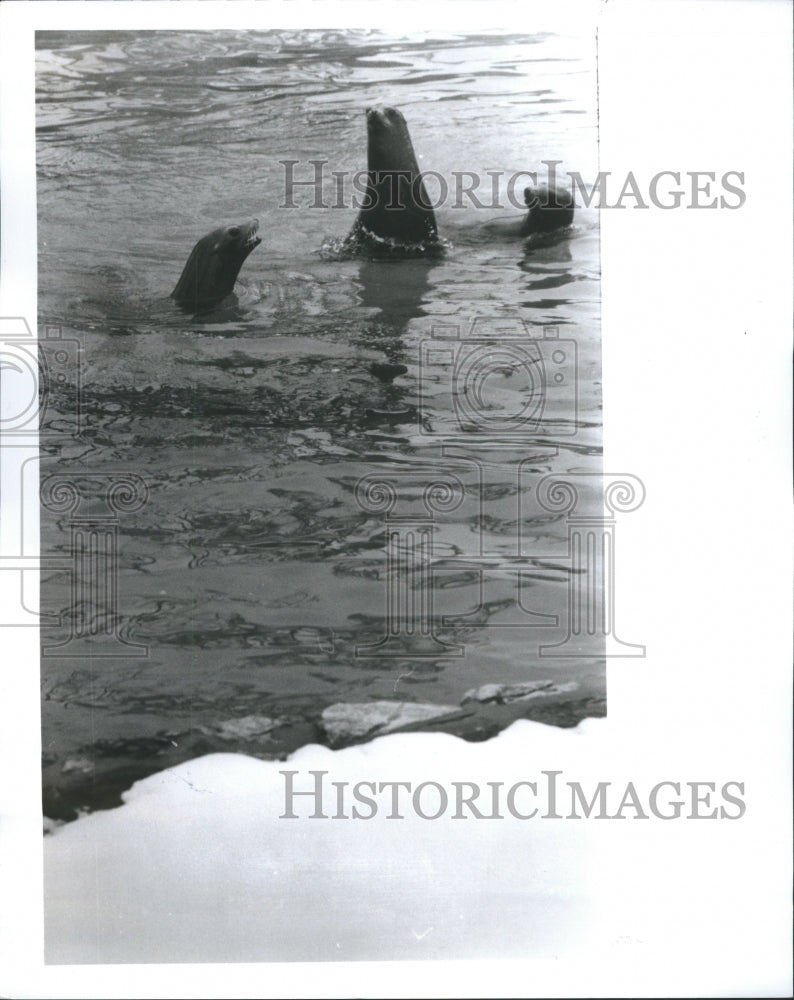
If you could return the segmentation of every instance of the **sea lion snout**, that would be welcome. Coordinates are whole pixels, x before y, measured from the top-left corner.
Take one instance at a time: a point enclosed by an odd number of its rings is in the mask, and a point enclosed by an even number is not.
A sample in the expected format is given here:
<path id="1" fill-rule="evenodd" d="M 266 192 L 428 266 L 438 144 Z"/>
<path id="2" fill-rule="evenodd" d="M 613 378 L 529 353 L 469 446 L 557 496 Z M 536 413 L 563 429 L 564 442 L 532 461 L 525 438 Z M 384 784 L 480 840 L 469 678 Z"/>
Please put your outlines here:
<path id="1" fill-rule="evenodd" d="M 243 223 L 234 225 L 227 227 L 225 234 L 226 240 L 240 245 L 249 252 L 261 243 L 261 237 L 258 236 L 259 220 L 255 218 Z"/>
<path id="2" fill-rule="evenodd" d="M 402 114 L 395 108 L 383 104 L 371 106 L 365 109 L 365 114 L 368 127 L 377 127 L 388 128 L 397 125 L 405 126 L 405 120 Z"/>
<path id="3" fill-rule="evenodd" d="M 248 229 L 244 235 L 245 241 L 245 246 L 250 252 L 258 246 L 262 241 L 262 239 L 258 234 L 259 224 L 259 220 L 255 218 L 248 225 Z"/>

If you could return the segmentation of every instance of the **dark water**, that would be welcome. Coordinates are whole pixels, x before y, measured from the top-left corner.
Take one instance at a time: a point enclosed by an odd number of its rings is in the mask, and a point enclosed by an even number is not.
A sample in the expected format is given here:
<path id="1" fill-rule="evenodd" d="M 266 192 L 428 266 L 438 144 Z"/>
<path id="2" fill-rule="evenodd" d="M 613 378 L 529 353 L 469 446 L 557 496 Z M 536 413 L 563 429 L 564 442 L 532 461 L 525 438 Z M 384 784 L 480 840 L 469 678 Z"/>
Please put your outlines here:
<path id="1" fill-rule="evenodd" d="M 365 106 L 392 103 L 407 119 L 421 167 L 451 179 L 456 171 L 542 171 L 541 159 L 556 159 L 588 180 L 597 170 L 593 39 L 498 34 L 390 37 L 374 32 L 41 33 L 37 36 L 39 332 L 58 330 L 69 356 L 52 379 L 42 422 L 42 480 L 51 494 L 42 513 L 42 552 L 72 559 L 75 570 L 51 572 L 42 585 L 42 610 L 62 616 L 60 625 L 44 629 L 42 658 L 45 812 L 54 817 L 113 803 L 119 789 L 152 770 L 212 749 L 276 756 L 324 735 L 316 720 L 327 704 L 392 699 L 457 706 L 467 690 L 484 684 L 552 680 L 568 693 L 530 702 L 524 714 L 565 725 L 603 711 L 604 661 L 597 643 L 582 656 L 545 659 L 537 650 L 566 636 L 570 569 L 566 515 L 541 508 L 536 491 L 544 474 L 601 473 L 601 429 L 598 226 L 595 212 L 580 211 L 569 232 L 532 243 L 500 236 L 491 224 L 522 217 L 514 207 L 480 209 L 450 198 L 436 210 L 440 230 L 451 246 L 440 261 L 335 260 L 320 247 L 347 234 L 356 211 L 339 205 L 333 172 L 366 168 Z M 263 241 L 243 265 L 234 300 L 199 318 L 181 313 L 168 298 L 192 246 L 206 231 L 257 216 Z M 511 345 L 551 378 L 550 345 L 526 346 L 550 328 L 565 342 L 566 391 L 543 390 L 543 418 L 513 435 L 498 414 L 520 410 L 524 382 L 499 351 L 483 391 L 495 421 L 460 423 L 460 365 L 476 373 L 472 350 Z M 400 558 L 419 575 L 432 565 L 430 637 L 408 631 L 411 608 L 397 611 L 394 642 L 382 656 L 387 586 L 402 573 Z M 296 188 L 294 209 L 283 207 L 286 159 L 297 160 L 296 179 L 312 179 L 311 159 L 322 159 L 325 207 L 312 207 L 314 188 Z M 359 485 L 361 478 L 389 480 L 398 497 L 389 517 Z M 439 480 L 455 495 L 428 509 L 423 490 Z M 406 366 L 392 382 L 371 373 L 374 362 Z M 57 500 L 65 482 L 82 495 L 79 508 Z M 128 483 L 108 506 L 108 483 Z M 440 349 L 459 367 L 436 365 Z M 402 597 L 422 594 L 418 576 Z"/>

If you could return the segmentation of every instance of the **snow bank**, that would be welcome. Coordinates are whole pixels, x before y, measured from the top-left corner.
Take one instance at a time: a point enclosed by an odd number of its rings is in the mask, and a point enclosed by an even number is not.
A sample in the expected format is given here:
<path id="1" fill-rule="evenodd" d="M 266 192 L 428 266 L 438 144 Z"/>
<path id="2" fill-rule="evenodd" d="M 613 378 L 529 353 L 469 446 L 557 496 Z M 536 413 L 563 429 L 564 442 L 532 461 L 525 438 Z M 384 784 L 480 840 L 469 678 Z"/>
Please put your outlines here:
<path id="1" fill-rule="evenodd" d="M 664 770 L 627 752 L 626 735 L 618 736 L 605 720 L 592 719 L 569 731 L 522 720 L 485 743 L 467 743 L 446 734 L 395 734 L 339 751 L 308 745 L 285 762 L 263 761 L 236 754 L 216 754 L 188 762 L 136 783 L 121 808 L 94 814 L 59 828 L 45 840 L 46 958 L 51 963 L 218 962 L 506 958 L 555 958 L 563 969 L 581 968 L 581 961 L 610 961 L 617 977 L 635 961 L 660 963 L 660 981 L 679 965 L 691 989 L 694 954 L 707 981 L 736 985 L 736 971 L 725 964 L 738 947 L 753 955 L 752 968 L 784 950 L 775 928 L 759 925 L 758 916 L 786 899 L 782 880 L 779 900 L 770 898 L 769 882 L 753 873 L 753 821 L 746 811 L 745 790 L 722 786 L 738 777 L 719 765 L 724 747 L 697 773 L 666 746 Z M 316 807 L 314 795 L 295 796 L 290 805 L 297 818 L 285 818 L 287 780 L 295 790 L 312 792 L 321 781 L 325 818 L 309 818 Z M 396 807 L 402 818 L 391 818 L 393 786 L 378 794 L 380 782 L 428 783 L 417 798 L 400 788 Z M 351 790 L 364 781 L 377 809 L 371 819 L 352 818 L 373 813 Z M 470 796 L 473 784 L 480 790 L 479 817 L 455 796 Z M 572 788 L 577 784 L 591 806 L 590 816 Z M 680 788 L 659 787 L 651 809 L 652 789 L 665 780 Z M 713 782 L 714 790 L 698 785 L 693 794 L 686 782 Z"/>

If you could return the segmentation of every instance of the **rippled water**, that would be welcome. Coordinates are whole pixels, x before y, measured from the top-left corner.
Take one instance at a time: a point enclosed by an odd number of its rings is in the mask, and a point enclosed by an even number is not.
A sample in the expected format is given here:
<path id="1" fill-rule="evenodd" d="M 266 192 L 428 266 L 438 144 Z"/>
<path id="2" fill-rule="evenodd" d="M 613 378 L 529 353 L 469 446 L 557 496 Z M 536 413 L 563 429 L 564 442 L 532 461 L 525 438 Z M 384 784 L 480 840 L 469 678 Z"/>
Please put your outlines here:
<path id="1" fill-rule="evenodd" d="M 98 499 L 109 479 L 135 476 L 140 502 L 111 511 L 118 553 L 117 636 L 109 657 L 91 657 L 91 643 L 49 650 L 42 660 L 45 811 L 70 816 L 75 805 L 106 805 L 133 779 L 181 759 L 218 748 L 273 756 L 324 737 L 317 716 L 328 704 L 393 698 L 456 705 L 472 686 L 548 679 L 566 681 L 573 693 L 526 713 L 565 725 L 603 710 L 603 656 L 541 660 L 537 646 L 565 638 L 569 573 L 566 516 L 540 509 L 534 492 L 543 473 L 600 473 L 601 431 L 598 222 L 595 212 L 580 210 L 570 232 L 533 243 L 502 236 L 494 222 L 522 217 L 516 208 L 438 207 L 438 224 L 451 247 L 439 261 L 329 260 L 320 247 L 347 234 L 356 212 L 337 203 L 336 173 L 366 168 L 365 106 L 382 101 L 403 110 L 423 170 L 516 173 L 555 158 L 588 180 L 596 174 L 595 64 L 592 39 L 498 34 L 389 37 L 376 32 L 38 33 L 37 40 L 39 323 L 82 347 L 81 379 L 70 361 L 63 383 L 53 379 L 42 423 L 42 479 L 56 474 L 92 498 L 77 511 L 43 510 L 42 552 L 67 557 L 86 518 L 109 513 Z M 520 317 L 540 339 L 546 326 L 577 345 L 578 406 L 548 394 L 546 414 L 558 422 L 514 441 L 497 428 L 460 430 L 449 371 L 426 365 L 456 327 L 466 351 L 478 316 L 487 335 Z M 434 511 L 432 554 L 433 631 L 446 647 L 421 648 L 417 636 L 398 635 L 395 655 L 384 657 L 371 648 L 384 634 L 388 570 L 385 515 L 355 490 L 362 477 L 391 480 L 399 496 L 392 515 L 425 516 L 422 491 L 435 478 L 459 484 L 460 503 Z M 199 318 L 184 314 L 167 298 L 194 243 L 209 229 L 257 216 L 263 241 L 243 265 L 234 300 Z M 43 630 L 44 646 L 63 642 L 92 599 L 59 570 L 42 583 L 42 609 L 62 615 L 62 625 Z M 296 209 L 285 208 L 285 160 L 294 160 L 297 179 L 312 179 L 311 159 L 324 160 L 324 209 L 308 185 L 295 189 Z M 488 380 L 489 399 L 510 410 L 522 388 L 505 364 Z M 384 361 L 407 369 L 391 382 L 369 370 Z M 412 541 L 404 537 L 391 553 L 405 554 Z"/>

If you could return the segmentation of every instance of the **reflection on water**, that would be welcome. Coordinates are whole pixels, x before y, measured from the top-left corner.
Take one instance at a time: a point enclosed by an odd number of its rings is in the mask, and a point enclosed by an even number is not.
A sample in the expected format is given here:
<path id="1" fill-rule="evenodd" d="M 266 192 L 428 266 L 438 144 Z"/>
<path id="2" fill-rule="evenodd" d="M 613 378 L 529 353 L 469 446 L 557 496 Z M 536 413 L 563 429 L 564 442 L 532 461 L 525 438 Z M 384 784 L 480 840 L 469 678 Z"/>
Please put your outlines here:
<path id="1" fill-rule="evenodd" d="M 361 306 L 370 310 L 376 310 L 374 316 L 397 333 L 407 326 L 408 321 L 424 315 L 423 307 L 430 285 L 431 270 L 440 264 L 438 258 L 425 259 L 408 259 L 401 261 L 384 261 L 364 260 L 359 264 L 358 281 L 358 296 Z"/>
<path id="2" fill-rule="evenodd" d="M 491 223 L 519 218 L 515 209 L 441 205 L 437 223 L 451 246 L 440 260 L 325 260 L 320 247 L 345 236 L 357 213 L 337 202 L 334 174 L 366 166 L 365 106 L 391 102 L 405 113 L 422 169 L 518 172 L 555 157 L 587 178 L 595 172 L 595 77 L 591 39 L 493 34 L 387 37 L 375 32 L 283 32 L 39 33 L 37 83 L 40 322 L 82 346 L 80 434 L 73 434 L 77 373 L 52 388 L 42 420 L 42 476 L 92 477 L 98 493 L 74 508 L 46 508 L 42 515 L 42 551 L 64 557 L 85 546 L 84 577 L 106 565 L 98 539 L 113 535 L 118 554 L 117 603 L 108 618 L 98 583 L 76 590 L 69 572 L 52 571 L 42 584 L 43 609 L 61 614 L 61 625 L 42 632 L 45 647 L 69 641 L 91 620 L 147 654 L 92 657 L 90 640 L 42 659 L 46 809 L 50 815 L 73 815 L 74 806 L 107 806 L 135 778 L 196 754 L 220 749 L 275 756 L 323 737 L 318 714 L 332 702 L 398 699 L 458 705 L 467 691 L 485 684 L 551 679 L 572 684 L 564 698 L 529 702 L 525 713 L 564 725 L 603 710 L 603 647 L 595 640 L 583 655 L 544 660 L 538 648 L 565 638 L 572 565 L 565 511 L 543 509 L 535 493 L 544 474 L 599 474 L 601 446 L 598 228 L 595 214 L 583 209 L 569 231 L 529 243 L 499 236 Z M 243 265 L 234 298 L 200 319 L 181 312 L 168 297 L 197 238 L 219 225 L 257 216 L 263 241 Z M 108 507 L 102 484 L 131 474 L 146 482 L 145 504 Z M 295 209 L 284 208 L 284 159 L 301 171 Z M 383 506 L 361 492 L 361 481 L 390 484 L 396 503 Z M 325 208 L 311 208 L 317 193 L 308 160 L 320 158 Z M 545 396 L 542 415 L 527 407 L 527 380 Z M 543 334 L 565 341 L 566 361 L 554 361 Z M 523 319 L 539 347 L 508 331 Z M 429 639 L 421 630 L 427 594 L 433 599 Z M 397 607 L 395 635 L 390 634 L 386 607 Z M 551 391 L 556 374 L 568 380 L 558 395 Z M 533 416 L 514 433 L 516 414 Z"/>

